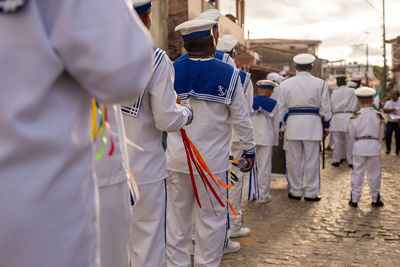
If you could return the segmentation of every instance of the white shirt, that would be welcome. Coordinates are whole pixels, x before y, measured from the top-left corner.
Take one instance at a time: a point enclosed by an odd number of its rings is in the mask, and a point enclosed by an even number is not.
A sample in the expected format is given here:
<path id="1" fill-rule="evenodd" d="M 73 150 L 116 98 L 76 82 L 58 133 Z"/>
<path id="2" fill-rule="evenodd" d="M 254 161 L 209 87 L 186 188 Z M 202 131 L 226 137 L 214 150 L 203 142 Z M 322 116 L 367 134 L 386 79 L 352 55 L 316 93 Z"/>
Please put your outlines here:
<path id="1" fill-rule="evenodd" d="M 123 113 L 129 158 L 132 171 L 138 185 L 159 181 L 167 177 L 165 153 L 162 146 L 162 131 L 170 132 L 173 131 L 178 131 L 185 126 L 191 113 L 186 107 L 176 104 L 176 94 L 173 88 L 174 70 L 170 60 L 165 54 L 149 82 L 145 90 L 139 113 L 137 118 L 131 116 L 125 113 Z M 194 111 L 195 117 L 198 111 Z"/>
<path id="2" fill-rule="evenodd" d="M 379 113 L 371 107 L 367 108 L 361 108 L 358 115 L 352 116 L 349 123 L 349 133 L 351 140 L 353 144 L 353 155 L 366 156 L 381 156 L 381 142 L 384 134 L 385 124 L 381 121 L 377 115 Z"/>
<path id="3" fill-rule="evenodd" d="M 279 100 L 280 108 L 280 121 L 283 121 L 284 116 L 290 108 L 315 108 L 319 109 L 319 115 L 290 115 L 287 120 L 286 124 L 285 137 L 288 140 L 297 140 L 320 141 L 322 140 L 322 125 L 320 116 L 324 117 L 325 121 L 329 121 L 331 117 L 328 88 L 326 82 L 322 79 L 313 76 L 308 72 L 299 72 L 296 76 L 287 79 L 280 84 L 278 91 L 280 90 Z"/>
<path id="4" fill-rule="evenodd" d="M 97 182 L 98 186 L 101 187 L 118 184 L 129 179 L 128 168 L 128 158 L 124 133 L 124 125 L 123 125 L 121 109 L 119 105 L 107 105 L 107 114 L 109 124 L 112 132 L 106 134 L 110 134 L 114 143 L 114 150 L 111 156 L 107 155 L 111 148 L 111 140 L 108 136 L 108 142 L 107 147 L 101 159 L 95 163 Z M 98 153 L 104 144 L 100 133 L 95 142 L 95 153 Z"/>
<path id="5" fill-rule="evenodd" d="M 335 90 L 334 90 L 331 96 L 331 110 L 333 115 L 331 120 L 329 129 L 330 131 L 347 132 L 348 130 L 349 116 L 355 112 L 357 108 L 357 98 L 354 92 L 354 89 L 342 86 Z"/>
<path id="6" fill-rule="evenodd" d="M 238 82 L 234 94 L 231 105 L 227 105 L 208 101 L 198 100 L 192 97 L 188 98 L 188 103 L 193 109 L 195 113 L 193 121 L 190 125 L 184 127 L 188 136 L 197 148 L 208 166 L 211 172 L 216 173 L 224 172 L 230 169 L 230 163 L 229 159 L 232 128 L 238 136 L 240 141 L 240 145 L 239 149 L 246 150 L 254 149 L 254 138 L 249 114 L 243 90 L 240 82 Z M 175 132 L 168 135 L 167 162 L 167 169 L 173 171 L 184 173 L 189 173 L 186 155 L 181 136 L 179 132 Z"/>
<path id="7" fill-rule="evenodd" d="M 255 142 L 256 145 L 271 146 L 277 146 L 279 142 L 278 138 L 279 124 L 279 105 L 278 102 L 273 112 L 268 116 L 261 112 L 257 112 L 256 114 L 251 114 L 251 119 L 253 127 Z"/>
<path id="8" fill-rule="evenodd" d="M 400 120 L 398 119 L 394 119 L 391 115 L 400 116 L 400 101 L 399 99 L 395 102 L 392 100 L 387 101 L 384 106 L 384 109 L 395 109 L 397 110 L 392 113 L 388 113 L 387 116 L 387 120 L 391 122 L 397 122 Z"/>
<path id="9" fill-rule="evenodd" d="M 0 107 L 0 178 L 0 266 L 38 266 L 45 267 L 96 266 L 96 233 L 95 192 L 92 163 L 94 155 L 91 143 L 91 96 L 108 103 L 137 98 L 151 73 L 151 42 L 137 18 L 133 18 L 123 1 L 115 0 L 70 0 L 66 1 L 30 0 L 24 9 L 14 14 L 0 15 L 0 60 L 2 67 L 0 73 L 1 88 Z"/>

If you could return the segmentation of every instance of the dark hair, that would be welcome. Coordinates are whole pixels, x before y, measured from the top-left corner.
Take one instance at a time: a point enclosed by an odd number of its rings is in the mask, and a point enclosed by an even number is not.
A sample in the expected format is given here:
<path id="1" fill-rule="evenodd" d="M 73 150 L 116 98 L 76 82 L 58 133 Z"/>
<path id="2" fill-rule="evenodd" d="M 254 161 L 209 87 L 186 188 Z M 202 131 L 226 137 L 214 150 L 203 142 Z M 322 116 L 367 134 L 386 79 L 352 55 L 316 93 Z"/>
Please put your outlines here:
<path id="1" fill-rule="evenodd" d="M 346 77 L 340 76 L 336 78 L 336 82 L 338 86 L 341 86 L 346 85 Z"/>
<path id="2" fill-rule="evenodd" d="M 299 71 L 311 71 L 312 69 L 312 64 L 296 64 L 296 69 Z"/>
<path id="3" fill-rule="evenodd" d="M 184 41 L 184 48 L 189 52 L 209 51 L 210 50 L 213 48 L 214 48 L 214 40 L 213 36 L 205 36 L 207 37 L 196 38 L 196 39 Z"/>
<path id="4" fill-rule="evenodd" d="M 372 96 L 366 97 L 357 96 L 358 100 L 362 103 L 360 104 L 370 104 L 372 99 L 374 98 Z"/>

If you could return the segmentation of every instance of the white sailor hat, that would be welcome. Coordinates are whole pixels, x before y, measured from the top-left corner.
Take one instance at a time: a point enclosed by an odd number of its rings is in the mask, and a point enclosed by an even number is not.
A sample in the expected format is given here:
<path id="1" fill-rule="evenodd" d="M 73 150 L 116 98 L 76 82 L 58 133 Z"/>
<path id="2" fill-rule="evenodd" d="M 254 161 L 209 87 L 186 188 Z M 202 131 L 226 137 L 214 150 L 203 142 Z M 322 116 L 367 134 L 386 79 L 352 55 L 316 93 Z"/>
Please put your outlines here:
<path id="1" fill-rule="evenodd" d="M 131 2 L 134 8 L 138 14 L 143 13 L 150 9 L 152 5 L 152 1 L 150 0 L 131 0 Z"/>
<path id="2" fill-rule="evenodd" d="M 175 31 L 179 31 L 181 33 L 182 37 L 185 41 L 187 41 L 203 37 L 209 36 L 213 35 L 211 30 L 213 26 L 216 23 L 212 20 L 202 19 L 193 19 L 195 20 L 190 20 L 183 23 L 177 26 L 176 25 Z"/>
<path id="3" fill-rule="evenodd" d="M 221 14 L 219 10 L 215 9 L 208 9 L 195 18 L 196 19 L 204 19 L 213 20 L 216 26 L 218 24 L 219 20 Z"/>
<path id="4" fill-rule="evenodd" d="M 238 41 L 234 36 L 230 35 L 223 35 L 219 40 L 217 46 L 217 50 L 219 50 L 223 52 L 231 52 L 235 47 L 238 42 Z"/>
<path id="5" fill-rule="evenodd" d="M 356 96 L 359 97 L 371 97 L 375 95 L 376 94 L 376 90 L 372 88 L 368 87 L 361 87 L 355 90 L 355 92 Z"/>
<path id="6" fill-rule="evenodd" d="M 347 87 L 351 88 L 355 88 L 359 85 L 357 83 L 353 81 L 350 81 L 347 83 Z"/>
<path id="7" fill-rule="evenodd" d="M 256 84 L 260 87 L 258 88 L 264 89 L 268 89 L 273 90 L 276 86 L 277 88 L 278 84 L 270 80 L 258 80 Z"/>
<path id="8" fill-rule="evenodd" d="M 310 64 L 314 62 L 316 58 L 312 55 L 307 53 L 301 53 L 303 54 L 299 54 L 293 57 L 293 60 L 296 64 L 301 65 L 305 65 Z"/>
<path id="9" fill-rule="evenodd" d="M 267 80 L 270 80 L 274 82 L 280 82 L 282 78 L 279 74 L 275 72 L 272 72 L 270 73 L 266 76 Z"/>
<path id="10" fill-rule="evenodd" d="M 351 79 L 353 81 L 361 81 L 362 80 L 362 76 L 360 75 L 353 75 Z"/>

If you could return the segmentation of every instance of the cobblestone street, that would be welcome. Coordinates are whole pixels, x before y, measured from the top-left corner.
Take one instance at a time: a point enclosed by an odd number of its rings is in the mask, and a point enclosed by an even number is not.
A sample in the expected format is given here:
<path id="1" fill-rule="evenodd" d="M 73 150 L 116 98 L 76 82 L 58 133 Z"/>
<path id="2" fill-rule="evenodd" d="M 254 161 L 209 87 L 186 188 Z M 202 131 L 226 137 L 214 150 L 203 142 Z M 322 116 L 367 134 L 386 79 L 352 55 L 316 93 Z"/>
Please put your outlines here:
<path id="1" fill-rule="evenodd" d="M 381 195 L 385 205 L 381 208 L 371 208 L 371 199 L 369 195 L 369 188 L 365 181 L 362 195 L 357 209 L 347 205 L 350 195 L 350 178 L 351 170 L 345 164 L 338 168 L 331 167 L 331 152 L 327 152 L 326 168 L 321 172 L 322 180 L 320 195 L 323 199 L 317 203 L 293 200 L 287 198 L 287 185 L 285 177 L 273 177 L 271 184 L 272 202 L 264 204 L 254 202 L 241 204 L 244 215 L 244 225 L 252 229 L 251 236 L 233 239 L 241 243 L 241 250 L 237 253 L 225 255 L 221 267 L 245 266 L 249 267 L 268 266 L 378 266 L 400 266 L 400 187 L 399 183 L 400 175 L 400 162 L 393 163 L 393 155 L 382 154 L 382 184 Z"/>

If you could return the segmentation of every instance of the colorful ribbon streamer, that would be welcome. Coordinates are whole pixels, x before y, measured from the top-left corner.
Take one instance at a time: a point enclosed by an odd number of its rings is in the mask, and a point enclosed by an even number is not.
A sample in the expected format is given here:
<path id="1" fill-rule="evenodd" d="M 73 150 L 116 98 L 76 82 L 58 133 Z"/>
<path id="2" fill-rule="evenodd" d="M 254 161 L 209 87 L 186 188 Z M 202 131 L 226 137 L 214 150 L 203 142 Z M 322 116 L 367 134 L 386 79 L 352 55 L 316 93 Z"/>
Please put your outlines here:
<path id="1" fill-rule="evenodd" d="M 107 156 L 112 156 L 114 152 L 114 141 L 112 137 L 111 129 L 110 125 L 108 121 L 107 107 L 103 104 L 100 105 L 95 99 L 92 99 L 92 130 L 93 140 L 97 140 L 96 139 L 101 132 L 102 137 L 103 145 L 98 152 L 95 157 L 96 161 L 99 161 L 102 157 L 107 147 L 108 143 L 110 143 L 110 149 Z M 99 114 L 99 125 L 100 126 L 96 127 L 98 119 Z"/>
<path id="2" fill-rule="evenodd" d="M 194 178 L 192 166 L 192 162 L 195 167 L 197 171 L 200 176 L 204 186 L 208 194 L 210 202 L 214 211 L 214 214 L 217 215 L 215 211 L 213 203 L 209 191 L 213 194 L 215 198 L 222 207 L 226 207 L 225 206 L 210 182 L 205 173 L 207 173 L 218 189 L 223 198 L 226 200 L 232 212 L 236 216 L 238 216 L 237 212 L 234 210 L 232 205 L 222 192 L 220 185 L 227 189 L 231 189 L 232 187 L 223 182 L 214 176 L 212 174 L 202 157 L 197 149 L 188 137 L 184 129 L 180 130 L 183 142 L 185 148 L 190 176 L 196 200 L 201 209 L 201 205 L 196 184 Z"/>

